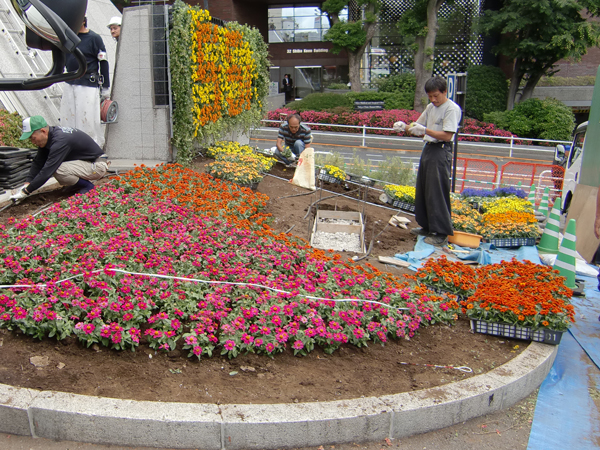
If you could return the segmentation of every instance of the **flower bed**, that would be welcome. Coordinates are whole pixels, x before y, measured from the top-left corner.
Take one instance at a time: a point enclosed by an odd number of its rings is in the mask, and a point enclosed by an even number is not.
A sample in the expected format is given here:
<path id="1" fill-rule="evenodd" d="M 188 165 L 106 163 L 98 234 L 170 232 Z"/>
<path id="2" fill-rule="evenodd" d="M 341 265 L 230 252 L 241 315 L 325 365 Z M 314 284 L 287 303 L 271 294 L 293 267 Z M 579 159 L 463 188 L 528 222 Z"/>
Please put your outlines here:
<path id="1" fill-rule="evenodd" d="M 8 227 L 0 226 L 0 284 L 13 286 L 0 292 L 0 326 L 39 338 L 47 336 L 63 339 L 73 334 L 88 346 L 96 343 L 116 349 L 133 349 L 144 341 L 157 350 L 169 351 L 179 345 L 192 357 L 209 356 L 216 353 L 233 357 L 244 351 L 272 355 L 290 347 L 296 354 L 305 354 L 318 345 L 330 353 L 346 342 L 362 347 L 371 342 L 384 343 L 390 338 L 412 338 L 421 324 L 440 319 L 446 312 L 428 298 L 410 290 L 405 282 L 370 266 L 347 263 L 311 248 L 303 240 L 271 232 L 261 211 L 266 197 L 173 164 L 154 169 L 140 168 L 88 193 L 57 204 L 37 216 L 11 221 Z"/>
<path id="2" fill-rule="evenodd" d="M 535 240 L 539 235 L 539 231 L 531 203 L 527 199 L 511 194 L 506 196 L 492 197 L 483 195 L 475 196 L 452 196 L 452 214 L 453 226 L 455 230 L 481 235 L 489 242 L 493 242 L 497 247 L 514 246 L 513 244 L 531 245 L 535 244 Z"/>
<path id="3" fill-rule="evenodd" d="M 412 110 L 386 110 L 382 111 L 360 112 L 338 114 L 318 111 L 303 111 L 299 113 L 303 122 L 326 124 L 331 124 L 331 126 L 320 126 L 310 125 L 313 130 L 356 133 L 356 128 L 337 127 L 334 125 L 349 125 L 364 126 L 379 128 L 389 128 L 384 130 L 367 130 L 368 134 L 391 135 L 399 135 L 392 129 L 395 122 L 402 121 L 408 124 L 416 121 L 421 116 L 419 112 Z M 516 135 L 504 130 L 498 129 L 495 125 L 466 118 L 465 123 L 464 133 L 504 137 L 516 137 Z M 266 119 L 276 121 L 280 121 L 280 114 L 293 114 L 298 112 L 284 107 L 268 112 Z M 494 142 L 493 138 L 465 136 L 459 136 L 459 140 L 483 142 Z M 266 126 L 279 127 L 278 123 L 271 122 Z M 521 145 L 526 142 L 516 139 L 514 144 Z M 505 139 L 495 141 L 506 143 Z"/>
<path id="4" fill-rule="evenodd" d="M 388 203 L 395 207 L 411 212 L 415 210 L 415 187 L 413 186 L 385 185 L 383 189 L 388 199 Z"/>
<path id="5" fill-rule="evenodd" d="M 573 306 L 569 303 L 573 292 L 564 285 L 564 277 L 559 276 L 557 272 L 548 267 L 527 262 L 512 261 L 483 266 L 476 269 L 461 263 L 448 261 L 444 256 L 436 260 L 429 260 L 418 270 L 414 280 L 436 290 L 457 296 L 457 308 L 471 320 L 485 322 L 476 324 L 481 332 L 511 337 L 540 340 L 546 342 L 557 343 L 561 340 L 557 333 L 538 333 L 539 330 L 551 330 L 558 333 L 566 331 L 575 319 Z"/>

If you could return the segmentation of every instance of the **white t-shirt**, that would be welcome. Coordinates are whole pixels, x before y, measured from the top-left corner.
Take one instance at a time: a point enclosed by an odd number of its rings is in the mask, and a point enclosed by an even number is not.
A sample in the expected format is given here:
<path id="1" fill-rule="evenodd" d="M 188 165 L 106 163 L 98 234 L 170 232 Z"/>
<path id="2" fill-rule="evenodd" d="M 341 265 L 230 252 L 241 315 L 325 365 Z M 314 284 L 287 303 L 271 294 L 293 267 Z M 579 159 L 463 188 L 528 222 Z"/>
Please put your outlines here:
<path id="1" fill-rule="evenodd" d="M 449 99 L 438 107 L 434 106 L 433 103 L 428 104 L 426 108 L 417 121 L 420 124 L 431 130 L 438 131 L 444 131 L 453 133 L 457 132 L 461 116 L 461 109 L 456 103 Z M 427 142 L 444 142 L 427 135 L 424 135 L 423 140 Z"/>

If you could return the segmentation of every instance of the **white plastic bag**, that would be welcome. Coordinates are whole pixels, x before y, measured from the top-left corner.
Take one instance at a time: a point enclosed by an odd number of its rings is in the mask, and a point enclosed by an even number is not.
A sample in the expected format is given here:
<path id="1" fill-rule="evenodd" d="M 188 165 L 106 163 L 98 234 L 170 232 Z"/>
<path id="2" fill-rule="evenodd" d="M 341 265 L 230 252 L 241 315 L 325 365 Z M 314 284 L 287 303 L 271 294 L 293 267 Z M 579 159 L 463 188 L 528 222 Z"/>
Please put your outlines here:
<path id="1" fill-rule="evenodd" d="M 301 187 L 312 190 L 316 190 L 315 179 L 315 172 L 314 149 L 310 147 L 307 148 L 300 154 L 294 176 L 292 180 L 292 184 Z"/>

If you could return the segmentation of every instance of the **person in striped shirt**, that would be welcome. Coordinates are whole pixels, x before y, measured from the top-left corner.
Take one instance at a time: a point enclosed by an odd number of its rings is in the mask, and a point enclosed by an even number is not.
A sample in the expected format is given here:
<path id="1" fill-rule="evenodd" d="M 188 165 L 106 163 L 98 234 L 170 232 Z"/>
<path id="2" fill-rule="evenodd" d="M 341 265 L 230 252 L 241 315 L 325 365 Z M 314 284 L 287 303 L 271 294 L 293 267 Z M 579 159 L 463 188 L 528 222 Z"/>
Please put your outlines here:
<path id="1" fill-rule="evenodd" d="M 299 114 L 292 114 L 285 123 L 280 126 L 276 145 L 277 149 L 276 156 L 287 165 L 291 165 L 294 160 L 298 159 L 300 155 L 304 150 L 312 141 L 312 135 L 309 127 L 301 123 L 301 118 Z M 292 154 L 290 158 L 283 155 L 286 147 L 290 149 Z"/>

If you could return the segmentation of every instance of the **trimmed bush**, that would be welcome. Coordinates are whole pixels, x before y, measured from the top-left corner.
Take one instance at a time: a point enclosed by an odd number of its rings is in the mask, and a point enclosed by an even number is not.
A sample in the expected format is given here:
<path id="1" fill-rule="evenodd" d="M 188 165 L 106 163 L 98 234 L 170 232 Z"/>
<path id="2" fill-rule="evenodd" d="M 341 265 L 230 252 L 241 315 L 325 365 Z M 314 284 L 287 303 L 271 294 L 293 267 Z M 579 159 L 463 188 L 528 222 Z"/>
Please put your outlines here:
<path id="1" fill-rule="evenodd" d="M 354 109 L 354 101 L 385 101 L 384 110 L 401 109 L 412 109 L 412 98 L 408 98 L 405 93 L 367 91 L 357 93 L 353 92 L 347 93 L 316 93 L 310 94 L 301 100 L 288 103 L 287 107 L 299 112 L 308 111 L 337 113 L 344 112 L 352 112 Z"/>
<path id="2" fill-rule="evenodd" d="M 571 109 L 558 100 L 550 98 L 542 100 L 536 98 L 532 98 L 517 104 L 512 111 L 498 112 L 484 115 L 486 121 L 493 121 L 496 125 L 517 135 L 523 137 L 538 139 L 561 140 L 570 140 L 575 126 L 575 119 Z"/>
<path id="3" fill-rule="evenodd" d="M 288 103 L 287 107 L 299 112 L 308 111 L 324 111 L 331 110 L 335 108 L 344 107 L 349 109 L 350 111 L 353 107 L 352 101 L 348 98 L 346 94 L 340 93 L 312 93 L 300 100 Z"/>
<path id="4" fill-rule="evenodd" d="M 386 109 L 413 109 L 414 105 L 414 97 L 416 86 L 416 78 L 414 74 L 410 73 L 405 73 L 407 74 L 391 75 L 377 80 L 378 91 L 383 92 L 396 93 L 401 101 L 398 102 L 398 106 L 387 108 L 387 102 L 386 105 Z"/>
<path id="5" fill-rule="evenodd" d="M 470 66 L 467 71 L 467 89 L 465 109 L 465 116 L 479 120 L 484 120 L 484 114 L 490 113 L 496 111 L 505 111 L 508 93 L 508 84 L 505 75 L 500 68 L 492 66 L 480 65 L 475 66 Z"/>

